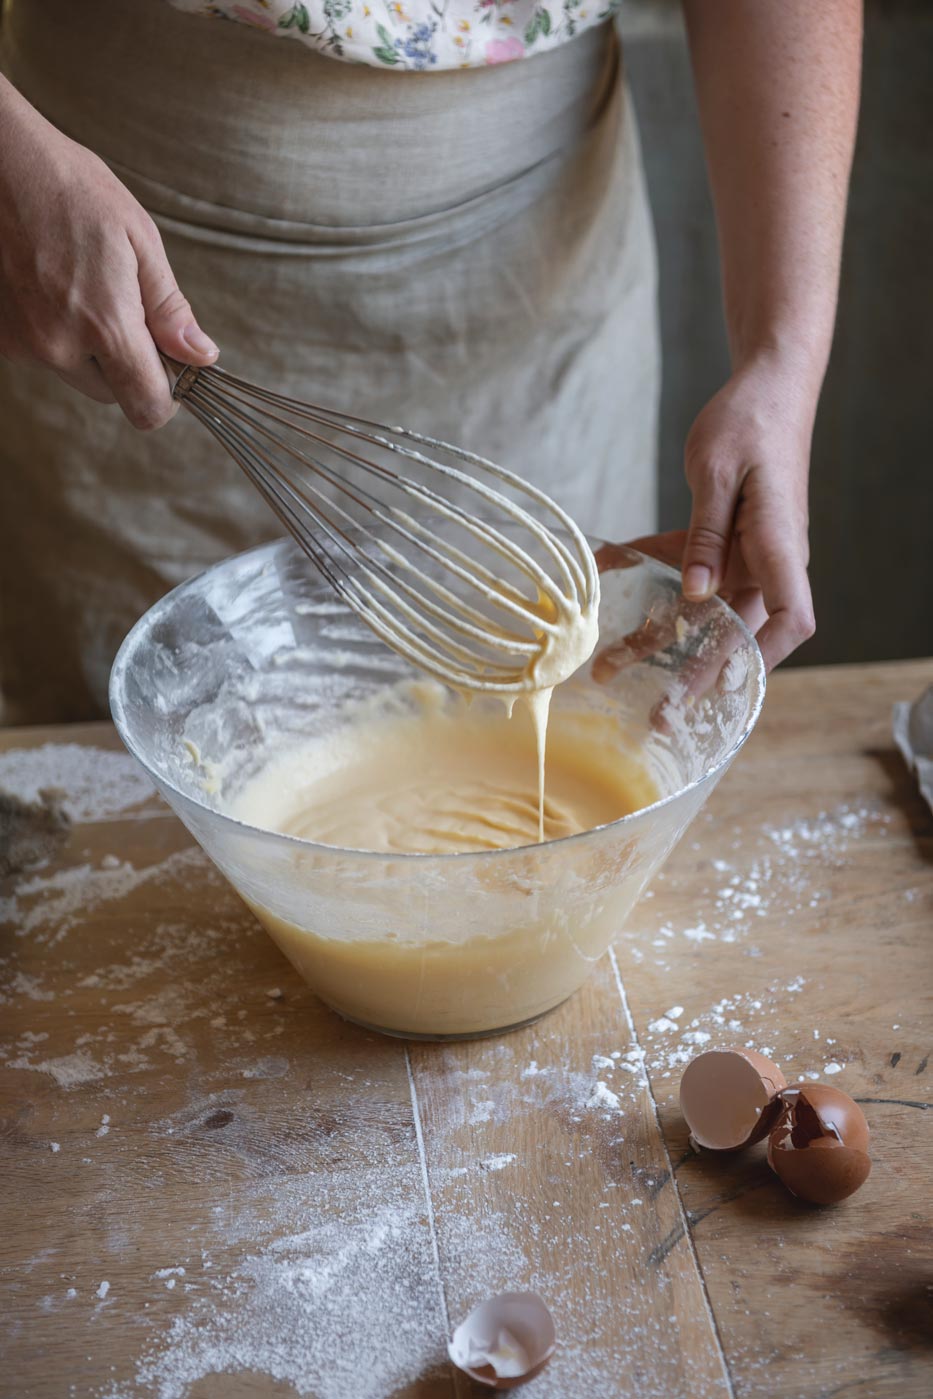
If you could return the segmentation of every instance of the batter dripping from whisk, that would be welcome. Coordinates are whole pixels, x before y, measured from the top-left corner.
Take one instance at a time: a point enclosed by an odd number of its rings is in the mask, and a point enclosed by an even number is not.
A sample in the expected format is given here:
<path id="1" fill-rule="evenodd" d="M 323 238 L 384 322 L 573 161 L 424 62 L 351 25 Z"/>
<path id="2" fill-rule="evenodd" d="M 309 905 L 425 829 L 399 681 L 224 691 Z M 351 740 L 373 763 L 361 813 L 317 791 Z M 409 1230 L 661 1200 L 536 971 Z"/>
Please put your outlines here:
<path id="1" fill-rule="evenodd" d="M 536 842 L 559 840 L 606 825 L 657 800 L 658 792 L 619 716 L 562 702 L 550 716 L 552 692 L 587 660 L 596 644 L 599 588 L 594 567 L 585 599 L 554 589 L 520 601 L 535 640 L 507 691 L 496 668 L 487 687 L 479 667 L 464 688 L 427 679 L 388 687 L 370 704 L 336 716 L 336 729 L 297 745 L 252 778 L 227 810 L 247 823 L 315 843 L 292 851 L 289 882 L 308 891 L 287 916 L 243 891 L 248 903 L 288 958 L 329 1005 L 361 1024 L 404 1034 L 475 1034 L 531 1020 L 566 997 L 585 977 L 639 892 L 644 877 L 631 845 L 618 869 L 598 848 L 582 863 L 555 853 L 544 871 Z M 515 850 L 515 856 L 449 870 L 465 892 L 462 907 L 446 913 L 441 924 L 418 922 L 424 892 L 446 879 L 446 863 L 401 869 L 391 856 L 443 856 Z M 335 869 L 326 848 L 374 852 L 363 889 L 355 897 L 356 868 Z M 577 919 L 571 892 L 580 880 L 602 891 L 586 918 Z M 335 898 L 342 910 L 339 936 L 321 935 L 318 910 Z M 470 881 L 483 892 L 481 927 L 471 923 Z M 499 578 L 487 575 L 487 603 L 495 605 Z M 563 887 L 568 898 L 543 893 Z"/>
<path id="2" fill-rule="evenodd" d="M 537 734 L 522 711 L 510 720 L 499 706 L 465 706 L 431 682 L 407 687 L 405 712 L 349 724 L 336 736 L 317 739 L 291 752 L 253 779 L 232 805 L 231 813 L 251 824 L 338 848 L 379 852 L 440 854 L 513 848 L 564 837 L 601 826 L 656 800 L 656 788 L 635 757 L 626 752 L 610 722 L 599 715 L 557 711 L 552 721 L 547 758 L 547 792 L 541 806 L 536 776 Z"/>
<path id="3" fill-rule="evenodd" d="M 545 790 L 547 735 L 550 707 L 554 688 L 567 679 L 588 659 L 594 650 L 598 639 L 598 595 L 592 603 L 582 609 L 576 604 L 568 605 L 564 615 L 559 618 L 557 631 L 543 634 L 541 650 L 528 667 L 526 674 L 530 687 L 521 694 L 530 716 L 535 736 L 538 790 L 538 842 L 545 841 Z M 550 620 L 554 620 L 552 604 L 541 602 Z M 509 703 L 509 717 L 513 713 Z"/>
<path id="4" fill-rule="evenodd" d="M 463 704 L 447 705 L 445 689 L 429 682 L 406 688 L 419 699 L 413 712 L 380 719 L 361 718 L 336 736 L 312 741 L 258 776 L 240 796 L 232 813 L 253 824 L 333 846 L 381 852 L 436 853 L 512 848 L 593 829 L 655 799 L 647 779 L 631 786 L 629 770 L 614 772 L 606 763 L 606 735 L 560 733 L 551 753 L 546 749 L 553 688 L 569 678 L 592 654 L 598 635 L 598 594 L 587 604 L 542 597 L 535 606 L 542 620 L 538 649 L 526 667 L 520 690 L 502 696 L 506 708 L 469 709 Z M 530 726 L 513 713 L 518 698 L 530 716 Z M 484 694 L 481 683 L 464 692 L 466 700 Z"/>

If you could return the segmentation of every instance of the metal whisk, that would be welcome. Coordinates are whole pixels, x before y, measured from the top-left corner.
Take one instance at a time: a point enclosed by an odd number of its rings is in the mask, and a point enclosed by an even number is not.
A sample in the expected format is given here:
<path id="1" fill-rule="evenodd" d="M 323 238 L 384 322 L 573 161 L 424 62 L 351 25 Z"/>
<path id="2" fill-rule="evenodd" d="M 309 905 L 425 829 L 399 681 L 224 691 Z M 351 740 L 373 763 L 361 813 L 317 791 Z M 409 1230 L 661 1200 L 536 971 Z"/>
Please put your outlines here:
<path id="1" fill-rule="evenodd" d="M 578 526 L 547 495 L 512 472 L 471 453 L 420 434 L 291 399 L 216 368 L 197 368 L 166 359 L 175 397 L 207 428 L 233 457 L 335 592 L 387 645 L 437 679 L 461 689 L 516 693 L 528 687 L 528 666 L 541 651 L 542 637 L 598 603 L 599 581 L 594 555 Z"/>

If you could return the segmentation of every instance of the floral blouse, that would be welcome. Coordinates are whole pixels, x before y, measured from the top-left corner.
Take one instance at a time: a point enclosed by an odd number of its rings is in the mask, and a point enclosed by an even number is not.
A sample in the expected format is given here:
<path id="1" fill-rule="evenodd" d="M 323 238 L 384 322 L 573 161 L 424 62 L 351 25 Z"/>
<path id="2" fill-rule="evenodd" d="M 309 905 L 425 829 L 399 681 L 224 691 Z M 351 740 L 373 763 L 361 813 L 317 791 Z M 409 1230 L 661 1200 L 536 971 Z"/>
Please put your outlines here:
<path id="1" fill-rule="evenodd" d="M 276 36 L 296 39 L 334 58 L 400 71 L 429 71 L 505 63 L 551 49 L 585 29 L 611 18 L 623 0 L 302 0 L 239 0 L 168 0 L 177 9 L 194 14 L 246 23 Z"/>

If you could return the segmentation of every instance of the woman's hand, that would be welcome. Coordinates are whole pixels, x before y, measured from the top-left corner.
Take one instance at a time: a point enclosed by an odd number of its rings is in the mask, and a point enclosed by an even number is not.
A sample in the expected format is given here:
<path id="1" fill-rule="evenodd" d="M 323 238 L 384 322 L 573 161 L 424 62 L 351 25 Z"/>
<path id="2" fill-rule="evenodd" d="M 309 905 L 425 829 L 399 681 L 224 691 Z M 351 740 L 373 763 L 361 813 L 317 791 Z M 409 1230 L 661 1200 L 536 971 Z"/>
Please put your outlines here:
<path id="1" fill-rule="evenodd" d="M 211 364 L 218 350 L 200 328 L 169 267 L 158 230 L 150 217 L 101 160 L 50 125 L 4 78 L 0 79 L 0 355 L 15 361 L 35 361 L 54 370 L 65 382 L 100 403 L 117 402 L 135 427 L 148 430 L 165 424 L 175 409 L 158 350 L 189 363 Z"/>
<path id="2" fill-rule="evenodd" d="M 818 385 L 809 385 L 806 374 L 768 354 L 753 358 L 733 375 L 701 412 L 688 435 L 685 451 L 686 476 L 693 494 L 693 508 L 682 556 L 684 597 L 699 601 L 719 591 L 755 633 L 769 671 L 814 633 L 814 619 L 807 569 L 809 559 L 807 489 L 811 437 Z"/>
<path id="3" fill-rule="evenodd" d="M 695 497 L 689 531 L 677 530 L 599 547 L 596 557 L 601 572 L 634 567 L 644 553 L 683 571 L 684 604 L 661 608 L 633 632 L 607 645 L 593 661 L 593 677 L 607 683 L 622 669 L 674 643 L 678 618 L 690 619 L 692 607 L 718 591 L 756 635 L 769 671 L 813 631 L 812 605 L 807 575 L 807 476 L 816 390 L 807 393 L 805 377 L 761 358 L 734 374 L 700 414 L 689 435 L 685 453 L 687 476 Z M 724 657 L 699 656 L 687 669 L 687 684 L 693 693 L 703 693 L 717 680 Z"/>

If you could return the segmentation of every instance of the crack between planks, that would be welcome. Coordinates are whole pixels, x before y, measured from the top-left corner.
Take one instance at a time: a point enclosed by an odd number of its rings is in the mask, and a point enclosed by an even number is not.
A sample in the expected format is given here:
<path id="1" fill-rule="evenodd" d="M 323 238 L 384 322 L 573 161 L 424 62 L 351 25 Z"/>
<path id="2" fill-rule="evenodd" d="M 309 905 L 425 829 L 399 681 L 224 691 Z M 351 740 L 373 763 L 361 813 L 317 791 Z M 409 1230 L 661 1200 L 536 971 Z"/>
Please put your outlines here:
<path id="1" fill-rule="evenodd" d="M 894 1105 L 917 1109 L 923 1111 L 929 1110 L 933 1104 L 924 1101 L 871 1097 L 862 1097 L 854 1099 L 857 1103 L 871 1104 Z"/>
<path id="2" fill-rule="evenodd" d="M 442 1274 L 435 1214 L 433 1204 L 418 1095 L 408 1044 L 404 1048 L 404 1055 L 409 1085 L 418 1153 L 427 1210 L 430 1236 L 445 1329 L 445 1335 L 448 1339 L 451 1334 L 450 1317 Z"/>
<path id="3" fill-rule="evenodd" d="M 726 1355 L 719 1327 L 709 1294 L 706 1281 L 690 1226 L 689 1217 L 681 1194 L 663 1132 L 657 1103 L 646 1067 L 642 1061 L 644 1081 L 658 1130 L 660 1143 L 666 1159 L 681 1221 L 681 1226 L 691 1252 L 697 1273 L 704 1305 L 721 1365 L 729 1399 L 737 1399 L 730 1367 Z M 634 1021 L 619 969 L 614 947 L 610 945 L 608 953 L 623 1011 L 632 1042 L 641 1049 Z"/>

